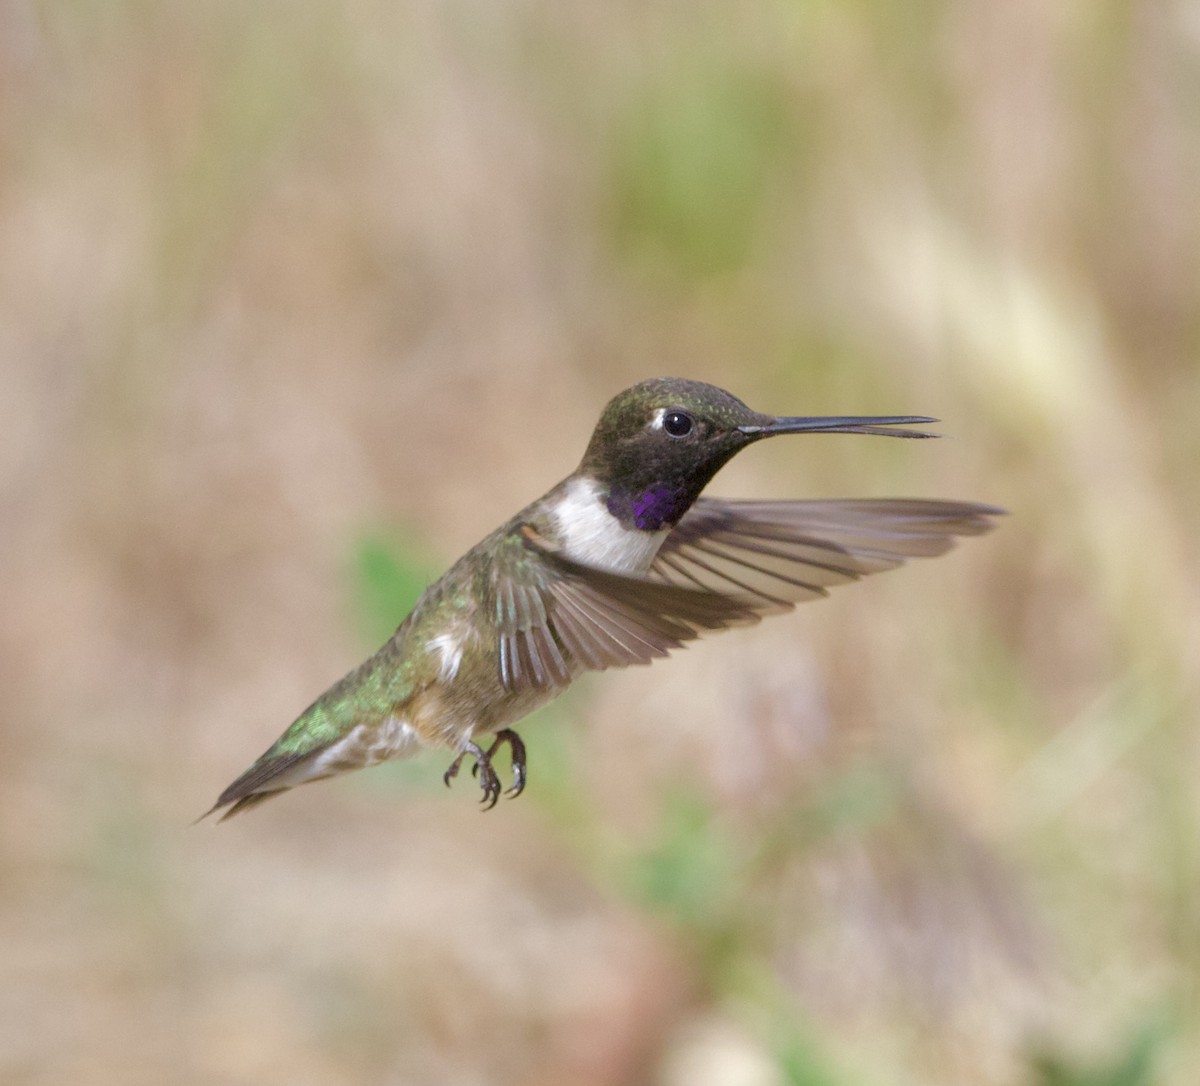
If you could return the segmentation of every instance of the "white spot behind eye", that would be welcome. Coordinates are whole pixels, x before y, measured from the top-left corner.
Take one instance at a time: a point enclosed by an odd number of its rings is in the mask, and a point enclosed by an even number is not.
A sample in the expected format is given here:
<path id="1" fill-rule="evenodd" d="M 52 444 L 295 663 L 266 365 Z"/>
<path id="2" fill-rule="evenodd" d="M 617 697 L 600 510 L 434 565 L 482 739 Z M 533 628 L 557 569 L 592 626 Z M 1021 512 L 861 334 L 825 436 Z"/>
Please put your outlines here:
<path id="1" fill-rule="evenodd" d="M 666 408 L 657 408 L 654 412 L 651 420 L 649 424 L 650 428 L 660 430 L 663 428 L 663 420 L 666 413 Z"/>

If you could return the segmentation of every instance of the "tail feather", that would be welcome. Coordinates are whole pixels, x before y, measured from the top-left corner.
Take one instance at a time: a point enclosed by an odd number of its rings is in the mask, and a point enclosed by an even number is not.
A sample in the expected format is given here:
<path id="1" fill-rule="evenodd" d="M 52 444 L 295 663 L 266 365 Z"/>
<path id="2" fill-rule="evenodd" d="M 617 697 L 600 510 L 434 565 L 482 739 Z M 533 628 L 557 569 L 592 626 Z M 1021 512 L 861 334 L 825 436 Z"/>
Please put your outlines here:
<path id="1" fill-rule="evenodd" d="M 237 814 L 291 789 L 285 788 L 276 789 L 256 792 L 240 797 L 224 810 L 218 821 L 223 822 Z"/>
<path id="2" fill-rule="evenodd" d="M 199 822 L 228 806 L 218 821 L 223 821 L 265 800 L 290 789 L 295 781 L 286 783 L 280 779 L 310 761 L 330 744 L 324 744 L 308 751 L 273 754 L 270 750 L 223 791 L 213 806 L 195 821 Z"/>

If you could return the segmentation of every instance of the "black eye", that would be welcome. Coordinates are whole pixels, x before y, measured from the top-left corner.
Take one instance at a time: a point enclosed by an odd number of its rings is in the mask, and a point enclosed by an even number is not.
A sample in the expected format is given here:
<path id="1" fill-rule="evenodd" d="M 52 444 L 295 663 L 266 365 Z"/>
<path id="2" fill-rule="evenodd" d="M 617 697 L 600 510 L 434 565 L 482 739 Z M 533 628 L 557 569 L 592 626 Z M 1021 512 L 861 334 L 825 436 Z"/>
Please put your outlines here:
<path id="1" fill-rule="evenodd" d="M 690 433 L 693 428 L 693 419 L 687 413 L 676 410 L 670 410 L 663 415 L 662 422 L 663 429 L 671 436 L 676 438 L 683 437 Z"/>

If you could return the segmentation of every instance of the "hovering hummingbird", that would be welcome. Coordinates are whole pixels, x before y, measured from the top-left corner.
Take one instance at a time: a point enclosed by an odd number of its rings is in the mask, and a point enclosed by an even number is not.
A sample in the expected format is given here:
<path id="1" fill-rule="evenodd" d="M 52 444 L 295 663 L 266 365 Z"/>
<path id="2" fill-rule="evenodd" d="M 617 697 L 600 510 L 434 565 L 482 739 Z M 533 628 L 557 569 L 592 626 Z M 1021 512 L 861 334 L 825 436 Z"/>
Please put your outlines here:
<path id="1" fill-rule="evenodd" d="M 519 795 L 526 781 L 526 747 L 510 726 L 560 693 L 584 671 L 648 663 L 706 632 L 750 623 L 826 593 L 828 587 L 900 565 L 905 558 L 941 555 L 957 536 L 985 533 L 1002 510 L 979 503 L 917 499 L 734 501 L 699 496 L 714 474 L 741 449 L 768 436 L 803 433 L 855 433 L 919 439 L 937 435 L 907 427 L 936 422 L 928 417 L 776 417 L 758 413 L 721 388 L 690 380 L 658 377 L 618 393 L 605 408 L 578 469 L 467 552 L 424 594 L 390 640 L 377 653 L 319 697 L 266 752 L 221 794 L 213 808 L 228 817 L 293 787 L 435 746 L 455 754 L 443 777 L 448 786 L 467 755 L 473 759 L 486 810 L 494 806 L 503 788 L 492 758 L 503 743 L 510 747 L 513 782 L 506 794 Z"/>

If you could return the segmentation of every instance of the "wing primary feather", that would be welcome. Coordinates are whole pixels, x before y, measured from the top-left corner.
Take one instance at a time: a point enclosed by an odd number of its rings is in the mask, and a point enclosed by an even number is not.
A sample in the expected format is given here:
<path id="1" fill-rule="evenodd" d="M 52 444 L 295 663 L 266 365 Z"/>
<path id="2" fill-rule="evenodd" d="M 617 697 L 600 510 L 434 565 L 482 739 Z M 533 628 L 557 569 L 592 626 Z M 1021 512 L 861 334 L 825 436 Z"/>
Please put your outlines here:
<path id="1" fill-rule="evenodd" d="M 689 581 L 701 589 L 708 591 L 709 587 L 684 565 L 679 562 L 673 555 L 665 555 L 660 553 L 655 562 L 655 568 L 662 567 L 667 567 L 671 569 L 679 576 Z"/>
<path id="2" fill-rule="evenodd" d="M 562 683 L 568 682 L 570 678 L 569 669 L 556 641 L 553 631 L 547 623 L 534 628 L 541 644 L 544 654 L 548 660 L 553 680 Z"/>
<path id="3" fill-rule="evenodd" d="M 690 544 L 691 549 L 712 555 L 717 558 L 766 575 L 773 578 L 820 595 L 827 595 L 825 587 L 791 577 L 781 572 L 767 570 L 736 554 L 704 542 L 694 542 Z M 725 577 L 733 583 L 739 583 L 727 574 L 717 574 Z M 754 589 L 756 593 L 765 595 L 769 600 L 773 597 Z"/>
<path id="4" fill-rule="evenodd" d="M 583 592 L 571 593 L 572 602 L 583 617 L 587 618 L 614 643 L 631 655 L 636 655 L 632 645 L 642 644 L 655 655 L 666 655 L 665 651 L 659 649 L 652 642 L 648 641 L 626 622 L 621 621 L 622 616 L 601 607 Z"/>
<path id="5" fill-rule="evenodd" d="M 718 579 L 725 581 L 748 593 L 765 601 L 769 604 L 781 607 L 786 609 L 792 606 L 790 602 L 774 596 L 740 580 L 730 573 L 717 569 L 710 563 L 695 554 L 686 554 L 686 560 L 694 565 L 706 570 Z M 825 590 L 820 588 L 811 589 L 818 595 L 826 595 Z M 689 544 L 689 548 L 693 551 L 699 550 L 695 543 Z"/>
<path id="6" fill-rule="evenodd" d="M 596 623 L 594 619 L 573 600 L 567 597 L 559 596 L 558 614 L 566 619 L 582 649 L 581 655 L 597 662 L 595 666 L 602 669 L 623 663 L 629 656 L 629 650 L 606 629 Z"/>
<path id="7" fill-rule="evenodd" d="M 547 668 L 541 657 L 534 632 L 530 630 L 523 633 L 522 640 L 530 666 L 534 683 L 539 686 L 549 685 Z"/>
<path id="8" fill-rule="evenodd" d="M 852 580 L 861 578 L 861 571 L 845 566 L 822 561 L 811 557 L 802 557 L 793 552 L 756 541 L 764 539 L 776 540 L 782 537 L 755 534 L 752 539 L 747 537 L 754 534 L 731 531 L 722 531 L 711 535 L 711 541 L 733 548 L 780 559 L 784 561 L 807 566 L 844 576 Z M 809 547 L 818 546 L 822 549 L 850 556 L 845 548 L 822 542 L 793 537 L 787 538 L 787 542 Z"/>
<path id="9" fill-rule="evenodd" d="M 515 689 L 521 685 L 524 672 L 523 669 L 518 638 L 511 634 L 506 637 L 508 645 L 508 650 L 510 686 Z"/>
<path id="10" fill-rule="evenodd" d="M 579 618 L 586 622 L 589 628 L 603 635 L 622 650 L 628 658 L 641 658 L 634 646 L 641 644 L 651 656 L 659 657 L 667 654 L 668 649 L 646 639 L 627 623 L 622 621 L 620 614 L 603 608 L 588 598 L 585 592 L 578 590 L 568 590 L 564 584 L 558 595 L 559 600 L 567 599 Z M 679 642 L 672 640 L 668 647 L 678 647 Z"/>
<path id="11" fill-rule="evenodd" d="M 597 654 L 597 647 L 590 637 L 586 635 L 576 619 L 567 607 L 563 606 L 556 611 L 554 619 L 555 627 L 568 652 L 582 660 L 590 670 L 605 670 L 611 663 Z"/>
<path id="12" fill-rule="evenodd" d="M 525 637 L 529 640 L 531 657 L 536 658 L 535 670 L 539 668 L 539 681 L 545 685 L 567 681 L 569 674 L 550 630 L 544 601 L 540 589 L 526 587 L 522 593 L 527 614 L 528 630 Z"/>
<path id="13" fill-rule="evenodd" d="M 511 690 L 514 686 L 510 661 L 511 647 L 510 643 L 511 639 L 507 634 L 501 634 L 499 640 L 500 668 L 502 685 Z"/>
<path id="14" fill-rule="evenodd" d="M 705 623 L 714 622 L 709 615 L 686 616 L 672 613 L 661 599 L 656 607 L 653 599 L 620 601 L 620 610 L 608 607 L 608 597 L 591 586 L 585 584 L 578 586 L 578 595 L 581 600 L 594 608 L 597 613 L 606 618 L 619 630 L 645 642 L 645 635 L 652 635 L 678 642 L 695 637 L 697 629 L 705 627 Z M 720 601 L 720 597 L 710 591 L 696 598 Z M 648 597 L 655 587 L 643 581 L 645 593 Z"/>
<path id="15" fill-rule="evenodd" d="M 540 591 L 532 588 L 525 588 L 523 594 L 527 610 L 527 620 L 531 627 L 545 627 L 547 620 L 547 615 L 543 599 Z"/>

